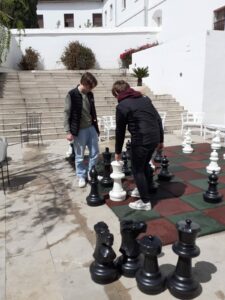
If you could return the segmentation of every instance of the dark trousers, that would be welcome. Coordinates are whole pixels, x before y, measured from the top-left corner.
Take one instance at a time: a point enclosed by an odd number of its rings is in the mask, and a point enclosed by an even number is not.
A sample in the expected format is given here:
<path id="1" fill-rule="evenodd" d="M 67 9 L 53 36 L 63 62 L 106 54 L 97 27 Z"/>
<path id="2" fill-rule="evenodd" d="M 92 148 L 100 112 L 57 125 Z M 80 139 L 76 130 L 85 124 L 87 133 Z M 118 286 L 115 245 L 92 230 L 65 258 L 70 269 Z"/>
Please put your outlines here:
<path id="1" fill-rule="evenodd" d="M 137 146 L 132 145 L 131 148 L 131 163 L 133 176 L 137 187 L 140 194 L 141 200 L 146 203 L 151 201 L 151 197 L 149 189 L 151 185 L 152 179 L 152 169 L 149 163 L 151 159 L 155 149 L 158 145 L 154 143 L 154 144 L 143 145 Z"/>

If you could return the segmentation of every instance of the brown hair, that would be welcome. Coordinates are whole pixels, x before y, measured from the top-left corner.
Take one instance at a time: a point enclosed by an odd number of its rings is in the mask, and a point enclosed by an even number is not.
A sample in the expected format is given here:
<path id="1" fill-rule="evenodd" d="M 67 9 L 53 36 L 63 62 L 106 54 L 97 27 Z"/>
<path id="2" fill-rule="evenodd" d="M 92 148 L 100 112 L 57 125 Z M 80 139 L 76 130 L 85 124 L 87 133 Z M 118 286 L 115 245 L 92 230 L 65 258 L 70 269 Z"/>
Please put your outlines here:
<path id="1" fill-rule="evenodd" d="M 117 97 L 119 93 L 126 91 L 129 87 L 130 89 L 130 85 L 125 81 L 123 80 L 119 80 L 115 82 L 112 87 L 112 93 L 114 97 Z"/>
<path id="2" fill-rule="evenodd" d="M 83 85 L 88 86 L 92 89 L 97 86 L 98 83 L 97 80 L 93 74 L 89 72 L 85 72 L 82 76 L 80 82 Z"/>

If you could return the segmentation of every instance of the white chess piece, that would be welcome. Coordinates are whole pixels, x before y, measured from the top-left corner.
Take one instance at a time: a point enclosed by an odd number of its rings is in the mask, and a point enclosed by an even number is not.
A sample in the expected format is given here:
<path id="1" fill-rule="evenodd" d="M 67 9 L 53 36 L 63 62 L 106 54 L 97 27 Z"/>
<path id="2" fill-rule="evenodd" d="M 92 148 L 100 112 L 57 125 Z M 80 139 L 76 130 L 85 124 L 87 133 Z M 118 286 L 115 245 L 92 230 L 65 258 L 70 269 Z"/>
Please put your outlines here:
<path id="1" fill-rule="evenodd" d="M 214 149 L 217 150 L 221 148 L 221 134 L 219 130 L 216 130 L 215 134 L 212 140 L 211 147 L 214 151 Z"/>
<path id="2" fill-rule="evenodd" d="M 185 134 L 185 139 L 182 145 L 183 147 L 182 151 L 184 151 L 182 152 L 188 154 L 193 152 L 193 148 L 191 146 L 192 142 L 191 135 L 191 131 L 192 130 L 188 129 Z"/>
<path id="3" fill-rule="evenodd" d="M 72 148 L 71 144 L 73 143 L 69 142 L 69 147 L 66 153 L 66 156 L 67 158 L 71 156 L 70 155 L 72 154 Z"/>
<path id="4" fill-rule="evenodd" d="M 110 175 L 110 176 L 114 181 L 112 190 L 109 192 L 110 200 L 115 201 L 121 201 L 125 200 L 126 196 L 126 192 L 127 191 L 123 190 L 121 179 L 125 177 L 125 175 L 122 171 L 123 162 L 121 161 L 112 161 L 111 163 L 113 171 Z"/>
<path id="5" fill-rule="evenodd" d="M 215 149 L 211 152 L 210 157 L 210 164 L 206 167 L 206 171 L 208 174 L 212 174 L 214 170 L 217 175 L 219 173 L 221 169 L 218 164 L 217 162 L 219 158 L 218 159 L 218 154 L 216 150 Z"/>

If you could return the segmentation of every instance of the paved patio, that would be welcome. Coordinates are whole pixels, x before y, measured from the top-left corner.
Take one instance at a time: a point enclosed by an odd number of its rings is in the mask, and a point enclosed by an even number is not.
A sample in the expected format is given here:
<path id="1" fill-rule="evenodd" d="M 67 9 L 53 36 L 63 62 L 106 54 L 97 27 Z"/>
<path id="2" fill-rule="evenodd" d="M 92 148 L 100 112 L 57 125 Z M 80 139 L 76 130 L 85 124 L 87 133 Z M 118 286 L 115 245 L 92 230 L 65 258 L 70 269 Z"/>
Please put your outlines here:
<path id="1" fill-rule="evenodd" d="M 89 269 L 95 244 L 95 234 L 92 227 L 99 221 L 105 221 L 114 236 L 114 249 L 119 256 L 120 254 L 118 250 L 120 245 L 119 223 L 117 218 L 107 206 L 93 207 L 87 206 L 86 201 L 90 188 L 78 189 L 74 183 L 74 174 L 70 165 L 64 159 L 68 146 L 66 140 L 56 140 L 52 141 L 45 141 L 43 146 L 27 145 L 22 149 L 18 144 L 9 146 L 8 156 L 12 158 L 10 165 L 11 188 L 7 190 L 6 196 L 0 189 L 0 300 L 44 300 L 55 300 L 94 299 L 99 300 L 108 299 L 112 300 L 147 299 L 151 298 L 163 300 L 174 299 L 167 290 L 163 293 L 155 296 L 149 296 L 142 293 L 138 290 L 135 279 L 130 279 L 122 277 L 114 283 L 104 286 L 96 284 L 90 278 Z M 202 294 L 195 299 L 212 300 L 225 300 L 225 285 L 224 281 L 225 267 L 225 232 L 197 238 L 197 244 L 201 250 L 200 256 L 193 260 L 194 272 L 202 286 Z M 178 261 L 170 246 L 163 247 L 163 252 L 159 259 L 159 264 L 167 274 Z M 182 142 L 180 136 L 166 135 L 165 146 L 178 145 Z M 113 140 L 109 144 L 101 143 L 102 150 L 108 145 L 113 152 Z M 202 138 L 194 137 L 195 142 L 201 142 Z"/>

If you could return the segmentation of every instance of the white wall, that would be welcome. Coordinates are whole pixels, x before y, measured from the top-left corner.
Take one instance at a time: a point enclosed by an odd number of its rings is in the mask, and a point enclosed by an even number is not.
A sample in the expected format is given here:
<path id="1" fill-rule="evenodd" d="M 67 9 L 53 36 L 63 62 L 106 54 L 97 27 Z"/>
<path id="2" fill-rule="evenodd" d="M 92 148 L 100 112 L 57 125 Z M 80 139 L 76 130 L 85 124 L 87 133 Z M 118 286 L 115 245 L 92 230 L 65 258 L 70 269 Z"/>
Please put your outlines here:
<path id="1" fill-rule="evenodd" d="M 165 41 L 181 37 L 186 35 L 190 35 L 196 32 L 200 32 L 204 30 L 213 30 L 213 11 L 218 8 L 225 6 L 225 0 L 215 0 L 211 1 L 203 0 L 167 0 L 161 4 L 162 10 L 162 31 L 160 36 L 160 40 Z M 154 8 L 159 10 L 159 7 Z"/>
<path id="2" fill-rule="evenodd" d="M 204 90 L 204 94 L 203 111 L 206 112 L 206 121 L 209 123 L 220 123 L 224 124 L 225 122 L 225 66 L 225 31 L 209 31 L 207 35 L 206 42 L 206 50 L 205 71 Z"/>
<path id="3" fill-rule="evenodd" d="M 126 4 L 126 8 L 122 8 L 122 0 L 109 0 L 107 1 L 105 0 L 103 4 L 103 22 L 104 26 L 109 27 L 114 27 L 112 26 L 121 27 L 125 27 L 132 26 L 130 27 L 141 26 L 145 26 L 145 16 L 144 9 L 146 2 L 147 4 L 146 0 L 126 0 L 127 6 Z M 110 18 L 110 7 L 111 3 L 113 5 L 114 15 L 113 19 L 111 21 Z M 105 11 L 107 11 L 107 22 L 105 22 Z"/>
<path id="4" fill-rule="evenodd" d="M 44 69 L 61 69 L 66 67 L 60 62 L 60 58 L 66 46 L 72 41 L 78 41 L 86 46 L 91 48 L 95 54 L 100 68 L 119 68 L 119 57 L 121 53 L 130 48 L 135 48 L 150 42 L 154 42 L 156 38 L 156 32 L 152 31 L 152 32 L 145 28 L 127 29 L 121 28 L 114 29 L 92 28 L 91 29 L 75 30 L 68 29 L 56 30 L 32 29 L 26 30 L 25 35 L 21 37 L 20 48 L 16 49 L 16 47 L 13 47 L 14 55 L 10 56 L 12 59 L 8 60 L 6 66 L 14 69 L 17 65 L 21 56 L 21 51 L 23 54 L 26 48 L 31 47 L 40 53 Z M 13 29 L 13 36 L 17 41 L 18 46 L 19 37 L 16 31 Z"/>
<path id="5" fill-rule="evenodd" d="M 150 75 L 149 77 L 144 79 L 144 83 L 148 85 L 151 90 L 155 93 L 164 94 L 172 94 L 186 109 L 190 110 L 201 111 L 203 103 L 203 85 L 204 75 L 205 53 L 205 44 L 206 34 L 204 33 L 189 36 L 165 43 L 149 49 L 139 52 L 133 54 L 132 59 L 133 63 L 132 67 L 144 67 L 148 66 Z"/>
<path id="6" fill-rule="evenodd" d="M 64 3 L 39 3 L 37 7 L 37 15 L 43 15 L 44 21 L 44 28 L 51 29 L 57 29 L 57 22 L 60 21 L 60 25 L 59 28 L 64 28 L 64 14 L 74 14 L 74 27 L 77 28 L 82 27 L 80 28 L 85 28 L 85 24 L 87 24 L 88 18 L 92 24 L 92 13 L 102 13 L 102 2 L 92 2 L 80 1 L 71 3 L 65 1 Z"/>

